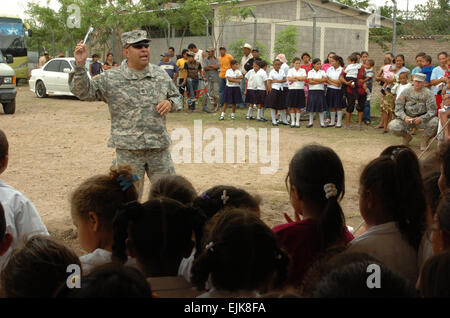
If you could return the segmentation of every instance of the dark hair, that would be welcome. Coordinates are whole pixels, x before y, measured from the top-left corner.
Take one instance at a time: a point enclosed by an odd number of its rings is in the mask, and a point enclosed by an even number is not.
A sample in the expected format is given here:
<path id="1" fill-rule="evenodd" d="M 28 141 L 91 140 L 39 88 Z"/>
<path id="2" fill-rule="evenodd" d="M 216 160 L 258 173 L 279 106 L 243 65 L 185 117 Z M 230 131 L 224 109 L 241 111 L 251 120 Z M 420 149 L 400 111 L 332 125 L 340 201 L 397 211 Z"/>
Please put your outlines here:
<path id="1" fill-rule="evenodd" d="M 343 197 L 345 193 L 345 179 L 343 166 L 341 161 L 337 154 L 330 148 L 319 145 L 309 145 L 298 150 L 290 162 L 288 174 L 286 178 L 286 185 L 291 193 L 293 185 L 296 189 L 299 196 L 316 214 L 320 236 L 320 249 L 323 251 L 333 244 L 342 240 L 344 236 L 345 219 L 339 202 Z M 337 191 L 337 195 L 326 198 L 324 187 L 327 184 L 333 184 Z"/>
<path id="2" fill-rule="evenodd" d="M 15 250 L 10 256 L 8 261 L 1 272 L 1 285 L 3 297 L 12 298 L 35 297 L 52 297 L 55 292 L 62 283 L 65 283 L 68 277 L 67 268 L 69 265 L 74 264 L 81 266 L 78 256 L 71 250 L 47 237 L 41 236 L 34 236 L 26 241 L 25 245 L 20 249 Z"/>
<path id="3" fill-rule="evenodd" d="M 273 62 L 274 65 L 277 61 L 278 62 L 282 64 L 281 60 L 280 59 L 275 59 Z"/>
<path id="4" fill-rule="evenodd" d="M 369 53 L 366 51 L 361 51 L 360 55 L 362 56 L 363 54 L 367 54 L 369 57 Z"/>
<path id="5" fill-rule="evenodd" d="M 191 204 L 197 196 L 197 192 L 191 183 L 185 178 L 179 175 L 164 175 L 151 184 L 149 196 L 149 200 L 156 199 L 161 197 L 165 197 L 173 199 L 178 201 L 184 204 Z"/>
<path id="6" fill-rule="evenodd" d="M 352 62 L 357 62 L 358 59 L 356 55 L 352 54 L 353 55 L 348 56 L 348 59 Z"/>
<path id="7" fill-rule="evenodd" d="M 429 222 L 431 223 L 435 214 L 437 210 L 437 206 L 438 206 L 441 194 L 439 189 L 438 182 L 440 175 L 440 171 L 436 171 L 428 174 L 423 178 L 424 188 L 426 200 L 427 204 L 430 209 L 431 215 L 429 215 Z"/>
<path id="8" fill-rule="evenodd" d="M 208 238 L 209 245 L 193 263 L 191 282 L 201 290 L 210 277 L 213 286 L 220 290 L 232 291 L 243 290 L 265 290 L 269 286 L 277 288 L 282 287 L 287 278 L 289 259 L 288 255 L 278 247 L 275 235 L 269 227 L 250 211 L 234 209 L 223 213 L 218 217 Z"/>
<path id="9" fill-rule="evenodd" d="M 121 264 L 112 262 L 97 267 L 86 276 L 81 277 L 81 287 L 69 289 L 65 283 L 56 294 L 56 298 L 152 298 L 151 286 L 142 273 L 137 269 L 130 266 L 125 266 Z"/>
<path id="10" fill-rule="evenodd" d="M 446 187 L 450 187 L 450 141 L 446 141 L 441 144 L 439 151 L 439 156 L 440 162 L 443 168 L 444 178 L 445 176 L 446 182 Z"/>
<path id="11" fill-rule="evenodd" d="M 79 185 L 72 194 L 70 200 L 72 214 L 76 214 L 86 220 L 90 211 L 95 212 L 103 224 L 105 231 L 110 232 L 112 237 L 112 224 L 118 208 L 124 203 L 137 200 L 138 196 L 138 192 L 132 180 L 132 175 L 133 171 L 130 165 L 120 164 L 110 168 L 109 174 L 97 175 L 89 178 Z M 130 186 L 123 192 L 122 180 L 130 182 Z"/>
<path id="12" fill-rule="evenodd" d="M 392 60 L 396 58 L 395 57 L 393 53 L 391 52 L 387 52 L 383 55 L 390 55 L 392 59 Z"/>
<path id="13" fill-rule="evenodd" d="M 427 54 L 424 52 L 420 52 L 415 56 L 415 60 L 416 59 L 419 57 L 423 57 Z"/>
<path id="14" fill-rule="evenodd" d="M 423 267 L 420 278 L 420 284 L 419 288 L 421 296 L 425 298 L 450 298 L 450 254 L 449 250 L 444 252 L 433 256 L 426 261 Z"/>
<path id="15" fill-rule="evenodd" d="M 345 64 L 343 59 L 340 55 L 339 57 L 338 55 L 337 60 L 342 68 L 343 67 L 344 67 Z"/>
<path id="16" fill-rule="evenodd" d="M 309 54 L 305 52 L 306 53 L 302 53 L 301 58 L 302 60 L 304 56 L 308 56 L 311 60 L 311 58 L 310 54 Z"/>
<path id="17" fill-rule="evenodd" d="M 202 234 L 199 238 L 200 242 L 197 244 L 206 244 L 203 240 L 203 238 L 210 230 L 215 218 L 214 217 L 221 212 L 233 208 L 244 209 L 253 213 L 258 217 L 260 217 L 260 208 L 261 198 L 258 196 L 252 196 L 245 190 L 231 186 L 222 185 L 218 185 L 207 190 L 200 196 L 195 199 L 192 206 L 206 216 L 206 220 L 211 220 L 206 222 Z M 224 205 L 224 195 L 227 197 Z M 202 249 L 197 249 L 198 254 Z"/>
<path id="18" fill-rule="evenodd" d="M 300 61 L 302 60 L 298 57 L 294 57 L 292 61 L 293 65 L 296 61 Z"/>
<path id="19" fill-rule="evenodd" d="M 175 51 L 175 48 L 171 46 L 171 47 L 168 48 L 168 50 L 172 50 Z"/>
<path id="20" fill-rule="evenodd" d="M 355 52 L 351 53 L 351 55 L 360 56 L 361 56 L 360 52 Z"/>
<path id="21" fill-rule="evenodd" d="M 324 62 L 325 63 L 329 64 L 329 61 L 330 55 L 335 56 L 336 56 L 336 53 L 331 51 L 331 52 L 328 53 L 327 57 Z"/>
<path id="22" fill-rule="evenodd" d="M 422 57 L 424 58 L 424 60 L 430 64 L 432 63 L 432 57 L 430 55 L 426 55 Z"/>
<path id="23" fill-rule="evenodd" d="M 371 161 L 364 169 L 360 177 L 360 184 L 364 192 L 360 194 L 365 198 L 368 192 L 371 192 L 379 201 L 385 213 L 391 217 L 406 240 L 411 246 L 417 250 L 426 226 L 426 202 L 419 164 L 416 154 L 409 147 L 403 146 L 390 146 L 383 151 L 381 156 Z"/>
<path id="24" fill-rule="evenodd" d="M 97 58 L 99 57 L 98 54 L 94 54 L 93 53 L 92 58 L 98 57 Z"/>
<path id="25" fill-rule="evenodd" d="M 314 65 L 319 62 L 321 62 L 320 58 L 314 58 L 312 61 L 312 65 Z"/>
<path id="26" fill-rule="evenodd" d="M 0 201 L 0 243 L 2 242 L 5 236 L 6 232 L 6 223 L 5 212 L 3 207 Z"/>
<path id="27" fill-rule="evenodd" d="M 230 61 L 230 66 L 237 64 L 239 64 L 237 60 L 234 59 Z"/>
<path id="28" fill-rule="evenodd" d="M 0 160 L 2 160 L 8 155 L 9 147 L 8 141 L 6 135 L 2 129 L 0 129 Z"/>
<path id="29" fill-rule="evenodd" d="M 442 197 L 436 211 L 437 211 L 437 218 L 439 230 L 444 231 L 445 231 L 450 234 L 450 190 L 446 190 L 442 195 Z"/>
<path id="30" fill-rule="evenodd" d="M 262 60 L 263 61 L 259 61 L 260 67 L 261 68 L 263 68 L 268 65 L 267 64 L 266 62 Z"/>
<path id="31" fill-rule="evenodd" d="M 113 53 L 109 52 L 106 57 L 108 58 L 110 55 L 113 56 Z"/>
<path id="32" fill-rule="evenodd" d="M 181 55 L 183 57 L 185 53 L 189 52 L 189 50 L 187 49 L 183 49 Z"/>
<path id="33" fill-rule="evenodd" d="M 182 258 L 190 255 L 193 246 L 192 235 L 195 234 L 196 242 L 200 240 L 196 238 L 201 234 L 205 220 L 205 217 L 198 211 L 183 205 L 179 202 L 168 198 L 161 198 L 156 200 L 152 200 L 142 204 L 135 201 L 126 204 L 119 210 L 114 220 L 114 242 L 112 248 L 112 259 L 123 263 L 127 260 L 126 247 L 126 239 L 128 238 L 132 243 L 135 253 L 135 257 L 145 270 L 148 276 L 152 276 L 159 271 L 164 271 L 164 265 L 176 263 L 179 264 Z"/>
<path id="34" fill-rule="evenodd" d="M 405 66 L 405 58 L 403 54 L 396 54 L 398 55 L 394 58 L 397 59 L 398 57 L 402 58 L 403 62 L 403 65 L 401 66 Z"/>
<path id="35" fill-rule="evenodd" d="M 372 265 L 373 261 L 356 262 L 340 267 L 326 275 L 317 285 L 312 295 L 313 298 L 398 298 L 413 298 L 417 296 L 413 287 L 405 280 L 393 272 L 387 267 L 381 264 L 374 264 L 380 267 L 380 288 L 368 288 L 367 281 L 372 272 L 368 272 L 368 266 Z"/>
<path id="36" fill-rule="evenodd" d="M 445 55 L 445 57 L 448 57 L 448 53 L 444 51 L 443 51 L 437 54 L 438 59 L 440 55 Z"/>
<path id="37" fill-rule="evenodd" d="M 375 65 L 375 61 L 373 59 L 369 59 L 367 60 L 369 64 L 371 67 Z"/>
<path id="38" fill-rule="evenodd" d="M 197 48 L 195 44 L 192 43 L 188 45 L 188 49 L 191 50 L 195 48 Z"/>

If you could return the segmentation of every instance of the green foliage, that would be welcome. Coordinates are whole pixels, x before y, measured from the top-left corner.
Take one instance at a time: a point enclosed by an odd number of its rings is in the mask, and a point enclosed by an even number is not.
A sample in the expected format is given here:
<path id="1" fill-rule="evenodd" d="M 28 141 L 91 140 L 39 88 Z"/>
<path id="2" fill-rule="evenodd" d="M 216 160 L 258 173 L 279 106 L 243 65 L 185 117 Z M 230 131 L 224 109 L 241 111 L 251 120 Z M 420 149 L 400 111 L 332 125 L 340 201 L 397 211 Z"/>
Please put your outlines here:
<path id="1" fill-rule="evenodd" d="M 295 26 L 288 26 L 282 30 L 278 32 L 275 42 L 274 49 L 277 54 L 281 53 L 285 54 L 287 60 L 288 60 L 289 64 L 295 56 L 297 52 L 299 35 L 298 34 L 298 28 Z"/>
<path id="2" fill-rule="evenodd" d="M 339 2 L 348 6 L 349 6 L 360 9 L 365 9 L 370 5 L 370 1 L 368 0 L 340 0 L 337 2 Z"/>
<path id="3" fill-rule="evenodd" d="M 242 48 L 245 43 L 247 42 L 246 40 L 242 38 L 238 40 L 229 44 L 227 49 L 234 58 L 239 62 L 242 58 L 244 53 Z M 270 58 L 268 55 L 268 51 L 267 47 L 263 44 L 259 42 L 256 42 L 256 46 L 258 49 L 260 58 L 270 65 Z"/>

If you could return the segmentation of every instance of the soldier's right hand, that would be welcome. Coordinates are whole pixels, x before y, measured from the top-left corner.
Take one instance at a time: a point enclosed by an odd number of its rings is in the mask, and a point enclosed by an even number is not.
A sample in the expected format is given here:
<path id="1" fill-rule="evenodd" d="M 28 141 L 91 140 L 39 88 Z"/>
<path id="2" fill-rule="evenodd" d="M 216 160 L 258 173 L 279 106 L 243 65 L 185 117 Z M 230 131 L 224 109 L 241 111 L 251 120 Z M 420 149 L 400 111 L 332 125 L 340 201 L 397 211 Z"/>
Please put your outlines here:
<path id="1" fill-rule="evenodd" d="M 84 41 L 80 41 L 77 45 L 75 49 L 74 54 L 75 61 L 77 66 L 83 66 L 86 64 L 87 56 L 87 51 L 86 47 L 83 42 Z"/>

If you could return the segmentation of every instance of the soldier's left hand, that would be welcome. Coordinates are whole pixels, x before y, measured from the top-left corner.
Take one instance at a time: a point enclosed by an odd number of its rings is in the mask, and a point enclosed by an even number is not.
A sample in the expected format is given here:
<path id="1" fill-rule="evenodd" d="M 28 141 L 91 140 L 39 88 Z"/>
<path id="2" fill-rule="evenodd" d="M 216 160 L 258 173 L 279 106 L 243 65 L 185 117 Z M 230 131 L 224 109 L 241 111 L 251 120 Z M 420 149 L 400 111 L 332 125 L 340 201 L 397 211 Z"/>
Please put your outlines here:
<path id="1" fill-rule="evenodd" d="M 419 125 L 422 121 L 423 120 L 419 117 L 418 117 L 414 119 L 414 123 L 417 125 Z"/>
<path id="2" fill-rule="evenodd" d="M 168 100 L 164 100 L 156 106 L 156 109 L 160 115 L 165 115 L 170 112 L 172 108 L 172 104 Z"/>

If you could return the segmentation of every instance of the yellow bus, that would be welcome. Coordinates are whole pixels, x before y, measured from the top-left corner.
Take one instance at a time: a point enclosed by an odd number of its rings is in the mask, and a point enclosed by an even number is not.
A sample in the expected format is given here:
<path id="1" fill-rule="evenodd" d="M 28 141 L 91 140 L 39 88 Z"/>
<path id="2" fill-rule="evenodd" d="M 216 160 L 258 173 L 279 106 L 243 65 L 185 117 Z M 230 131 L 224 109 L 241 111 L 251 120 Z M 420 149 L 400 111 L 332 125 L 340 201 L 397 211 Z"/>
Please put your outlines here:
<path id="1" fill-rule="evenodd" d="M 25 37 L 26 32 L 30 37 L 31 31 L 24 24 L 21 18 L 16 16 L 0 14 L 0 49 L 5 57 L 7 54 L 11 54 L 15 60 L 10 66 L 14 69 L 17 80 L 22 79 L 28 79 L 28 61 Z"/>

